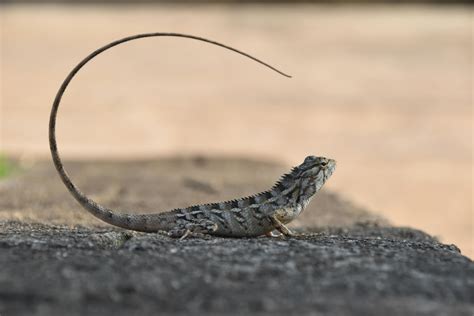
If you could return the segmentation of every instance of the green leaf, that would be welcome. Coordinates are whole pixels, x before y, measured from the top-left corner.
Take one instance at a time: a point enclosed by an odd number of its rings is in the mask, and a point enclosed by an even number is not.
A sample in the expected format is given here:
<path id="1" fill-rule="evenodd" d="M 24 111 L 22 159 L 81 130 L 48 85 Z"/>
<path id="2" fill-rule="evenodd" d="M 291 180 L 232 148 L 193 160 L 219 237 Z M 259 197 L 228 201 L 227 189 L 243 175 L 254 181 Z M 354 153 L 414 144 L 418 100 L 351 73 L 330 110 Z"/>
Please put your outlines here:
<path id="1" fill-rule="evenodd" d="M 10 161 L 4 156 L 0 154 L 0 178 L 2 178 L 6 177 L 13 172 L 14 166 L 12 162 Z"/>

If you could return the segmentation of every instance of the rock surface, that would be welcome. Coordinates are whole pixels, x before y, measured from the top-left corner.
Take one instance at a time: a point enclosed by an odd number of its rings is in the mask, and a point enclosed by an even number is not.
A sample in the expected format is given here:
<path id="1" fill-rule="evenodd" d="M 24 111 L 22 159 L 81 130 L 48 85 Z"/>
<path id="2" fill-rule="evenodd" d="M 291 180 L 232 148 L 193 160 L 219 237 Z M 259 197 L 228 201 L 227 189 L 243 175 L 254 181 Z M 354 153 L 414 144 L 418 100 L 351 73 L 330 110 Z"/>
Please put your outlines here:
<path id="1" fill-rule="evenodd" d="M 409 229 L 362 226 L 344 230 L 327 230 L 292 239 L 272 239 L 264 237 L 255 239 L 191 239 L 180 241 L 156 234 L 138 234 L 111 229 L 93 230 L 82 227 L 71 228 L 38 224 L 31 225 L 4 221 L 0 228 L 0 313 L 7 315 L 75 315 L 186 314 L 226 314 L 237 315 L 274 313 L 278 315 L 297 314 L 406 315 L 473 315 L 474 265 L 453 246 L 443 245 L 421 232 Z"/>
<path id="2" fill-rule="evenodd" d="M 471 315 L 474 311 L 474 263 L 462 255 L 456 246 L 442 244 L 432 237 L 415 229 L 390 227 L 387 222 L 342 200 L 333 194 L 323 192 L 313 202 L 300 222 L 295 225 L 304 235 L 287 239 L 282 238 L 230 239 L 218 238 L 175 240 L 162 235 L 129 232 L 100 224 L 79 208 L 67 193 L 49 163 L 39 163 L 30 170 L 0 183 L 0 315 L 106 315 L 161 314 L 297 315 Z M 250 161 L 194 159 L 168 160 L 133 163 L 78 163 L 68 164 L 74 178 L 85 191 L 109 206 L 134 207 L 152 211 L 153 205 L 162 210 L 174 203 L 191 203 L 230 197 L 264 189 L 284 167 Z"/>

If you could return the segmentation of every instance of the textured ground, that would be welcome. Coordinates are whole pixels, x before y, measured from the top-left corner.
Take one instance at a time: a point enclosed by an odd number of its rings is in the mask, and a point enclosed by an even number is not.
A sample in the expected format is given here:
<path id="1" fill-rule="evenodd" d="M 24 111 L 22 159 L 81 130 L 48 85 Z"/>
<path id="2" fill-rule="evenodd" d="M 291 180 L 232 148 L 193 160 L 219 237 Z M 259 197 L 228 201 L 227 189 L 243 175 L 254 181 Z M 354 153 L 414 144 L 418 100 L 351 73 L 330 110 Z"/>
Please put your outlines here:
<path id="1" fill-rule="evenodd" d="M 456 246 L 442 244 L 432 237 L 416 229 L 390 227 L 387 221 L 355 206 L 334 194 L 324 190 L 312 202 L 295 227 L 305 235 L 288 239 L 262 237 L 255 239 L 227 239 L 219 238 L 175 240 L 159 234 L 135 233 L 113 228 L 100 223 L 79 207 L 66 191 L 49 162 L 40 162 L 0 183 L 0 315 L 128 315 L 132 314 L 199 315 L 289 315 L 471 315 L 474 311 L 474 263 L 462 255 Z M 73 178 L 84 191 L 108 206 L 125 208 L 134 207 L 147 211 L 244 195 L 266 188 L 287 168 L 278 165 L 255 161 L 199 158 L 189 159 L 180 158 L 133 162 L 75 162 L 66 164 Z"/>

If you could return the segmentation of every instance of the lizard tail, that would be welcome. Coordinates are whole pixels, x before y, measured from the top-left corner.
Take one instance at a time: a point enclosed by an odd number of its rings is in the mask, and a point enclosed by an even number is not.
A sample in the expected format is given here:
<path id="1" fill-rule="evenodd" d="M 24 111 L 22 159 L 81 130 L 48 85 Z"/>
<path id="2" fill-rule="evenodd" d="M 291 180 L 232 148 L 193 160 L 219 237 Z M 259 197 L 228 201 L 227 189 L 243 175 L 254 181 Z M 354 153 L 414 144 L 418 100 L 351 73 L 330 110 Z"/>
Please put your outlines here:
<path id="1" fill-rule="evenodd" d="M 248 54 L 226 45 L 211 40 L 196 36 L 177 33 L 166 33 L 159 32 L 155 33 L 147 33 L 130 36 L 112 42 L 94 51 L 73 68 L 61 85 L 57 93 L 54 101 L 52 107 L 49 124 L 49 141 L 52 158 L 55 166 L 63 182 L 69 191 L 80 204 L 94 216 L 110 224 L 127 229 L 150 232 L 161 230 L 168 230 L 172 221 L 169 214 L 163 214 L 150 220 L 150 216 L 135 214 L 126 214 L 118 213 L 101 205 L 89 198 L 82 192 L 78 188 L 71 180 L 64 167 L 58 152 L 55 132 L 57 112 L 63 95 L 68 85 L 80 69 L 91 60 L 101 53 L 113 47 L 126 42 L 142 38 L 167 36 L 174 37 L 188 38 L 216 45 L 235 52 L 251 59 L 259 63 L 284 76 L 291 78 L 291 76 Z"/>

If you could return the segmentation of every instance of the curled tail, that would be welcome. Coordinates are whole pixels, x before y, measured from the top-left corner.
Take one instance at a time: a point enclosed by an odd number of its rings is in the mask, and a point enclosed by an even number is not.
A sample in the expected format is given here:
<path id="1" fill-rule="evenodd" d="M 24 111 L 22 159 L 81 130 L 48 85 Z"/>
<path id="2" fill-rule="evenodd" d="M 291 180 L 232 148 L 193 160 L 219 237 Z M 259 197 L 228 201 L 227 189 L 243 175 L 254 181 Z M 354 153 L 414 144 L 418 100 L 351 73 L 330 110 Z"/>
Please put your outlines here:
<path id="1" fill-rule="evenodd" d="M 63 182 L 69 191 L 80 204 L 94 216 L 110 224 L 127 229 L 150 232 L 161 230 L 168 230 L 172 222 L 172 214 L 160 214 L 160 216 L 156 216 L 133 214 L 125 214 L 117 213 L 101 205 L 89 198 L 77 188 L 77 186 L 72 182 L 64 168 L 58 152 L 55 132 L 57 112 L 63 95 L 68 85 L 80 69 L 91 60 L 101 53 L 113 47 L 126 42 L 142 38 L 163 36 L 187 38 L 205 42 L 222 47 L 235 52 L 253 60 L 271 69 L 284 76 L 291 78 L 292 77 L 280 71 L 266 63 L 250 55 L 229 46 L 210 40 L 200 37 L 177 33 L 159 33 L 148 33 L 135 35 L 123 38 L 110 43 L 94 51 L 73 68 L 62 84 L 58 91 L 53 104 L 50 116 L 49 127 L 49 139 L 51 155 L 55 166 Z"/>

